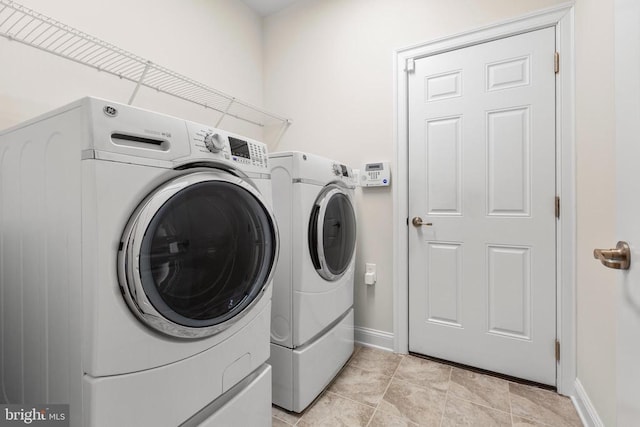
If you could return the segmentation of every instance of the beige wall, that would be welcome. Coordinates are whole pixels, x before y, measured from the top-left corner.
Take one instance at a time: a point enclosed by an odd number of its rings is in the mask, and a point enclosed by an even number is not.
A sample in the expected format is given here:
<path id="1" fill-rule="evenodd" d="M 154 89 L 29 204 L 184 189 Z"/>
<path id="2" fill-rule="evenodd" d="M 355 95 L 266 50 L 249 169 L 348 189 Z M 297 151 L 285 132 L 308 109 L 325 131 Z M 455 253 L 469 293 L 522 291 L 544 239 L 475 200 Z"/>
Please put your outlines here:
<path id="1" fill-rule="evenodd" d="M 393 133 L 393 52 L 400 48 L 469 30 L 561 3 L 557 1 L 535 1 L 473 0 L 449 2 L 436 0 L 305 0 L 264 20 L 264 67 L 265 107 L 290 115 L 294 122 L 277 149 L 310 151 L 343 161 L 357 168 L 365 161 L 394 160 Z M 613 280 L 610 272 L 601 269 L 591 258 L 592 247 L 613 245 L 613 196 L 605 194 L 612 182 L 613 140 L 612 47 L 612 1 L 578 0 L 576 10 L 577 86 L 578 254 L 578 375 L 596 409 L 607 425 L 615 425 Z M 386 332 L 393 331 L 392 198 L 390 189 L 358 190 L 359 235 L 356 277 L 356 325 Z M 378 264 L 378 284 L 371 289 L 362 284 L 365 261 Z M 609 171 L 609 178 L 602 179 L 596 172 Z"/>
<path id="2" fill-rule="evenodd" d="M 615 362 L 616 328 L 615 301 L 617 278 L 615 271 L 603 267 L 591 256 L 594 248 L 606 248 L 615 246 L 615 140 L 613 22 L 614 1 L 590 0 L 578 0 L 576 6 L 576 126 L 577 152 L 577 284 L 578 288 L 577 325 L 578 378 L 589 395 L 605 425 L 612 426 L 616 425 L 615 402 L 616 370 Z"/>
<path id="3" fill-rule="evenodd" d="M 262 73 L 262 22 L 259 16 L 238 0 L 196 0 L 179 1 L 170 0 L 142 1 L 20 0 L 18 3 L 145 58 L 251 103 L 261 105 L 263 100 Z M 134 89 L 134 84 L 0 37 L 0 129 L 87 95 L 91 95 L 126 103 Z M 215 123 L 219 114 L 142 88 L 134 105 L 206 123 Z M 261 131 L 226 117 L 222 126 L 254 136 L 261 136 Z"/>

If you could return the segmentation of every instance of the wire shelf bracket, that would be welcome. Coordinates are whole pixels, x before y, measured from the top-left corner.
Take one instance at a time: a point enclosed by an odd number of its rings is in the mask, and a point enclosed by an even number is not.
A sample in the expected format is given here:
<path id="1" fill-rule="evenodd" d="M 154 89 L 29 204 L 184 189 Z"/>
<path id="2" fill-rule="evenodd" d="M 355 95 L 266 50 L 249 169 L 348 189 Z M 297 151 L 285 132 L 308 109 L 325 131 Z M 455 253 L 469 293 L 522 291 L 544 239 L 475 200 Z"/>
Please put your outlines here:
<path id="1" fill-rule="evenodd" d="M 0 35 L 11 41 L 16 41 L 52 54 L 118 77 L 136 84 L 128 104 L 132 104 L 142 86 L 152 89 L 221 113 L 216 125 L 217 128 L 224 118 L 228 116 L 262 127 L 269 126 L 281 126 L 275 141 L 276 146 L 292 122 L 288 119 L 255 106 L 175 72 L 113 45 L 9 0 L 0 0 Z"/>

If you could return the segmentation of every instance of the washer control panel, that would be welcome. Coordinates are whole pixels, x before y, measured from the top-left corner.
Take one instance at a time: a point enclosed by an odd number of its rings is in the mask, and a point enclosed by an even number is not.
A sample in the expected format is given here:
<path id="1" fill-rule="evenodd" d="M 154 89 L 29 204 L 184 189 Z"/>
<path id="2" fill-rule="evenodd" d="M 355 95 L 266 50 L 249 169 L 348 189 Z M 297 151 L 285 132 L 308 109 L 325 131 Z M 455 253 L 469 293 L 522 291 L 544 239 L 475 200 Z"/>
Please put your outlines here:
<path id="1" fill-rule="evenodd" d="M 267 167 L 267 158 L 268 158 L 265 144 L 252 141 L 231 136 L 228 137 L 233 162 L 234 161 L 243 164 Z"/>
<path id="2" fill-rule="evenodd" d="M 202 125 L 196 123 L 188 122 L 188 125 L 192 148 L 192 156 L 231 161 L 239 165 L 250 166 L 260 169 L 268 170 L 268 157 L 266 144 L 218 129 L 212 128 Z"/>

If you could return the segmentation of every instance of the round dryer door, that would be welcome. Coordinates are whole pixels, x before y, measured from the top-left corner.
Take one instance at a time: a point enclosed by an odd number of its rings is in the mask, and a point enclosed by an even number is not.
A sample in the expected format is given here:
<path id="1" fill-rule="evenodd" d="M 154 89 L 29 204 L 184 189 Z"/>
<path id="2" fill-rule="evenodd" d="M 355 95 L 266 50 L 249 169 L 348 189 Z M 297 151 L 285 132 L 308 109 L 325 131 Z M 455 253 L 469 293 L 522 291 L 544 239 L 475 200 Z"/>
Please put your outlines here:
<path id="1" fill-rule="evenodd" d="M 265 286 L 269 283 L 278 253 L 278 235 L 274 216 L 258 191 L 244 180 L 229 173 L 214 170 L 193 172 L 170 181 L 156 190 L 137 209 L 125 230 L 121 246 L 119 267 L 120 283 L 126 301 L 134 313 L 149 326 L 170 336 L 194 338 L 212 335 L 226 328 L 241 318 L 262 297 Z"/>
<path id="2" fill-rule="evenodd" d="M 354 209 L 349 197 L 345 192 L 343 188 L 334 184 L 325 187 L 318 197 L 312 209 L 308 232 L 309 246 L 312 261 L 317 272 L 325 279 L 331 281 L 337 280 L 344 275 L 351 263 L 355 252 L 356 238 L 356 223 Z"/>

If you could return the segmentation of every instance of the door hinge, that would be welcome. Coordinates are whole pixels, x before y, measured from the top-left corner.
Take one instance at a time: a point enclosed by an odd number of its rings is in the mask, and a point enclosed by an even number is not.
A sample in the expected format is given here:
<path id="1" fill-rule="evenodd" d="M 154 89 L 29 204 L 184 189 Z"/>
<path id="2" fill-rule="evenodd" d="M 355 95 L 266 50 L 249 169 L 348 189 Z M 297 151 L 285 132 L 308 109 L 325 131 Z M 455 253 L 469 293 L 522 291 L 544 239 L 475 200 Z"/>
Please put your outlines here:
<path id="1" fill-rule="evenodd" d="M 560 63 L 560 57 L 559 52 L 556 51 L 554 55 L 554 70 L 556 74 L 559 73 Z"/>
<path id="2" fill-rule="evenodd" d="M 408 58 L 406 63 L 406 67 L 405 71 L 408 73 L 413 73 L 415 70 L 415 62 L 414 58 Z"/>
<path id="3" fill-rule="evenodd" d="M 560 198 L 561 197 L 557 196 L 555 198 L 555 217 L 559 219 L 560 217 Z"/>
<path id="4" fill-rule="evenodd" d="M 555 354 L 556 362 L 559 362 L 560 360 L 560 343 L 557 339 L 555 342 Z"/>

